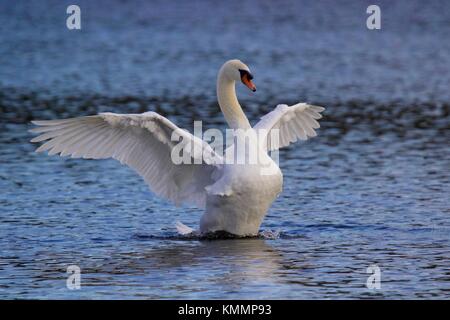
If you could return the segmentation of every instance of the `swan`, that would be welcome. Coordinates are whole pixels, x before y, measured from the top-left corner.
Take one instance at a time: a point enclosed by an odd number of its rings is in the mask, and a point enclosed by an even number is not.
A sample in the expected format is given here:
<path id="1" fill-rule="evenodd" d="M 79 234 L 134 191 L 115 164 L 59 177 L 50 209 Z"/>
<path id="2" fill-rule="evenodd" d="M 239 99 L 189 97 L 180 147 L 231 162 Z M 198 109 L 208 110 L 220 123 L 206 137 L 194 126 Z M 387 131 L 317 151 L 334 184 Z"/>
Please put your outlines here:
<path id="1" fill-rule="evenodd" d="M 73 158 L 96 159 L 113 158 L 135 170 L 145 181 L 153 193 L 168 200 L 176 205 L 189 204 L 205 209 L 200 221 L 200 233 L 223 231 L 239 236 L 257 236 L 261 224 L 270 206 L 282 190 L 283 180 L 281 170 L 269 154 L 298 140 L 305 140 L 316 135 L 315 129 L 320 127 L 318 120 L 325 108 L 304 103 L 300 103 L 290 106 L 281 103 L 274 110 L 263 116 L 255 126 L 251 126 L 238 101 L 235 90 L 236 82 L 241 82 L 252 91 L 257 91 L 249 67 L 239 60 L 228 60 L 220 69 L 217 79 L 217 96 L 219 106 L 229 127 L 237 132 L 232 145 L 226 149 L 226 156 L 219 154 L 208 143 L 180 128 L 163 116 L 152 111 L 139 114 L 100 113 L 95 115 L 56 120 L 43 120 L 31 121 L 36 127 L 30 131 L 39 134 L 30 142 L 45 142 L 37 148 L 36 152 L 48 151 L 49 155 L 71 156 Z M 200 147 L 203 152 L 196 152 L 191 148 L 183 149 L 184 155 L 194 161 L 180 164 L 172 162 L 173 151 L 180 144 L 172 138 L 175 133 L 186 143 Z M 194 233 L 194 229 L 177 222 L 177 229 L 181 234 Z M 240 156 L 236 147 L 239 141 L 244 141 L 244 154 Z M 247 160 L 253 153 L 257 153 L 257 160 L 251 162 Z M 248 136 L 249 132 L 262 134 Z M 263 171 L 267 168 L 272 168 L 267 172 Z"/>

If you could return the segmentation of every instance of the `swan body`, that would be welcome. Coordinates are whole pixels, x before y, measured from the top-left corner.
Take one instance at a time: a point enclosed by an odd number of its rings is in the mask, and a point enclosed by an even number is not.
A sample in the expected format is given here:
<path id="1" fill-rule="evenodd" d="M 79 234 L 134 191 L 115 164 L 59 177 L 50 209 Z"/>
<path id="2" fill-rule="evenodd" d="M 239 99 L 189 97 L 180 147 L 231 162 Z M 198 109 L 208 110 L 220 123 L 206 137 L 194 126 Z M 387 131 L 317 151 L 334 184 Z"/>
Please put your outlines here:
<path id="1" fill-rule="evenodd" d="M 282 190 L 283 176 L 278 166 L 269 155 L 269 151 L 274 151 L 300 139 L 305 140 L 316 135 L 315 129 L 319 128 L 318 120 L 324 108 L 303 103 L 291 106 L 279 105 L 271 112 L 266 115 L 252 128 L 237 99 L 235 89 L 236 82 L 241 81 L 252 91 L 256 91 L 249 68 L 239 60 L 230 60 L 223 65 L 219 72 L 217 80 L 217 93 L 219 105 L 230 128 L 235 130 L 234 143 L 226 149 L 225 155 L 217 154 L 207 143 L 178 127 L 166 118 L 154 112 L 148 112 L 141 114 L 127 114 L 101 113 L 97 115 L 57 120 L 32 121 L 37 127 L 30 131 L 41 134 L 30 141 L 35 142 L 45 142 L 36 151 L 48 151 L 49 155 L 58 154 L 75 158 L 96 159 L 113 158 L 129 166 L 141 175 L 154 193 L 176 204 L 192 204 L 205 209 L 200 221 L 200 233 L 224 231 L 241 236 L 256 235 L 270 206 Z M 194 148 L 183 148 L 183 156 L 193 161 L 187 163 L 174 163 L 172 156 L 178 143 L 172 139 L 175 134 Z M 180 233 L 188 233 L 193 230 L 179 223 L 177 227 Z M 276 131 L 279 135 L 272 135 Z"/>
<path id="2" fill-rule="evenodd" d="M 246 169 L 245 175 L 239 175 L 237 170 L 229 170 L 224 172 L 228 177 L 229 188 L 234 191 L 228 195 L 212 194 L 207 196 L 206 211 L 200 220 L 200 230 L 202 233 L 223 230 L 236 235 L 256 235 L 258 231 L 263 219 L 272 203 L 281 191 L 282 187 L 282 176 L 281 172 L 271 177 L 267 176 L 263 177 L 259 174 L 259 168 Z"/>

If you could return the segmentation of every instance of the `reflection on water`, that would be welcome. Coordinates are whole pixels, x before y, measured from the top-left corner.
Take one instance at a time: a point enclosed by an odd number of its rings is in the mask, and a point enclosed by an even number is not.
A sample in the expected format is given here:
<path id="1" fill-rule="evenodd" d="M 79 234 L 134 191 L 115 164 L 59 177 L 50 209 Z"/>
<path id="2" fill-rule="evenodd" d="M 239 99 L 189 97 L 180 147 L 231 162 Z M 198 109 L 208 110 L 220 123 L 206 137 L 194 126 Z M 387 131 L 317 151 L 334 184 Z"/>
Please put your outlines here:
<path id="1" fill-rule="evenodd" d="M 233 1 L 221 4 L 199 1 L 194 3 L 98 1 L 79 1 L 85 20 L 81 33 L 66 31 L 60 12 L 65 13 L 65 2 L 1 4 L 0 17 L 5 32 L 0 32 L 0 55 L 3 59 L 0 74 L 0 298 L 188 298 L 308 298 L 450 298 L 450 223 L 449 216 L 450 154 L 450 90 L 450 31 L 448 2 L 379 1 L 384 21 L 378 33 L 365 29 L 365 2 L 281 1 L 275 8 L 272 2 Z M 217 105 L 214 86 L 217 69 L 226 59 L 239 57 L 251 66 L 258 89 L 255 95 L 239 89 L 238 95 L 252 123 L 279 103 L 306 101 L 327 107 L 318 137 L 281 151 L 280 162 L 284 175 L 284 190 L 270 210 L 262 226 L 263 230 L 281 230 L 280 238 L 206 241 L 174 239 L 174 221 L 179 221 L 196 228 L 202 212 L 194 208 L 176 208 L 153 196 L 138 176 L 116 162 L 63 159 L 33 153 L 29 120 L 85 115 L 103 111 L 128 112 L 158 111 L 185 128 L 191 128 L 194 120 L 204 120 L 204 129 L 225 126 Z M 82 269 L 82 289 L 73 291 L 66 289 L 67 266 L 76 264 Z M 367 266 L 377 263 L 382 273 L 381 291 L 366 289 Z M 240 33 L 241 25 L 252 24 L 252 33 Z"/>
<path id="2" fill-rule="evenodd" d="M 42 258 L 35 261 L 33 282 L 38 283 L 53 281 L 63 284 L 62 274 L 67 264 L 61 263 L 67 259 L 80 261 L 80 267 L 82 271 L 82 282 L 83 290 L 81 296 L 87 295 L 100 297 L 105 290 L 111 297 L 121 298 L 121 293 L 110 288 L 123 287 L 137 288 L 136 296 L 139 296 L 139 290 L 158 291 L 146 297 L 180 298 L 180 294 L 185 294 L 190 298 L 196 297 L 196 291 L 200 296 L 210 290 L 209 298 L 219 297 L 225 294 L 234 294 L 245 288 L 253 288 L 255 294 L 262 296 L 269 294 L 263 291 L 258 293 L 257 288 L 270 287 L 280 281 L 276 273 L 283 263 L 281 254 L 262 239 L 243 239 L 241 240 L 225 240 L 185 242 L 173 241 L 140 244 L 134 243 L 136 251 L 125 251 L 111 252 L 111 256 L 95 257 L 97 258 L 79 256 L 75 253 L 47 256 L 43 257 L 49 253 L 39 252 Z M 21 294 L 33 296 L 36 292 L 31 288 L 27 286 Z M 56 290 L 51 296 L 57 297 L 60 291 L 65 297 L 67 293 L 62 290 Z"/>
<path id="3" fill-rule="evenodd" d="M 243 284 L 248 285 L 261 283 L 270 284 L 277 281 L 275 273 L 279 266 L 281 258 L 279 253 L 260 239 L 226 241 L 225 240 L 211 241 L 205 241 L 193 244 L 173 244 L 168 247 L 159 247 L 134 257 L 130 257 L 125 254 L 120 256 L 119 261 L 123 259 L 123 265 L 117 265 L 120 270 L 138 270 L 148 273 L 150 269 L 163 273 L 171 273 L 180 270 L 188 270 L 192 274 L 187 276 L 191 280 L 185 282 L 184 286 L 188 286 L 190 282 L 194 283 L 201 279 L 206 289 L 210 286 L 215 287 L 217 291 L 228 292 L 239 291 Z M 185 287 L 180 283 L 181 290 L 188 290 L 191 288 Z"/>

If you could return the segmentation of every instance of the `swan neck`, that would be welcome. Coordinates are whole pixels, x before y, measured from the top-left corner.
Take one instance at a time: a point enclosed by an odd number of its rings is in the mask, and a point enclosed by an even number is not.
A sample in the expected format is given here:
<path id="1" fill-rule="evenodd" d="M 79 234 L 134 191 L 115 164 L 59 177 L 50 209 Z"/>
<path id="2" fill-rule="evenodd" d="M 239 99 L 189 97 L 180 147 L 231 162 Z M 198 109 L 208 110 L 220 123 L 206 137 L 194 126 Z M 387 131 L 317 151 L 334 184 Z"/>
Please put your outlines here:
<path id="1" fill-rule="evenodd" d="M 235 81 L 229 80 L 221 69 L 218 76 L 217 85 L 217 90 L 218 102 L 222 112 L 230 128 L 235 129 L 247 129 L 251 128 L 250 124 L 238 101 L 236 94 L 235 87 Z"/>

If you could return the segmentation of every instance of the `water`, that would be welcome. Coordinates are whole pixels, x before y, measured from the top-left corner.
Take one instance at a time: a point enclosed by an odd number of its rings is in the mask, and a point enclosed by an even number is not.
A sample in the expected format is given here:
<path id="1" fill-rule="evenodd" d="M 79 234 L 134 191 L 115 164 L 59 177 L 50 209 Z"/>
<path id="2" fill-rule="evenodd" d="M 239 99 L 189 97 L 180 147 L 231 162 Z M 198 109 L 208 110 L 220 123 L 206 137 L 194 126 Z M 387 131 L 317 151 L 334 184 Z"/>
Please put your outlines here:
<path id="1" fill-rule="evenodd" d="M 347 2 L 284 1 L 276 5 L 269 2 L 235 1 L 214 5 L 199 1 L 180 4 L 159 2 L 77 1 L 82 9 L 82 31 L 68 31 L 65 27 L 67 1 L 32 2 L 7 0 L 0 4 L 0 190 L 0 298 L 114 298 L 274 298 L 342 298 L 450 298 L 449 114 L 450 110 L 450 7 L 446 1 L 413 1 L 379 2 L 382 9 L 382 30 L 369 32 L 365 26 L 367 1 Z M 85 115 L 103 111 L 128 112 L 159 111 L 184 128 L 191 129 L 193 120 L 205 119 L 204 128 L 226 128 L 215 99 L 215 75 L 221 64 L 229 58 L 240 58 L 251 66 L 259 90 L 254 94 L 239 88 L 238 95 L 252 123 L 279 103 L 312 102 L 327 108 L 318 137 L 282 150 L 280 162 L 284 175 L 284 190 L 270 210 L 261 230 L 280 232 L 279 238 L 201 241 L 177 238 L 173 224 L 177 220 L 196 228 L 202 211 L 194 208 L 177 208 L 153 196 L 138 176 L 112 160 L 93 161 L 63 159 L 34 153 L 35 146 L 29 143 L 29 120 Z M 77 264 L 82 270 L 81 290 L 66 289 L 66 268 Z M 366 268 L 374 263 L 381 268 L 381 290 L 368 290 Z"/>

